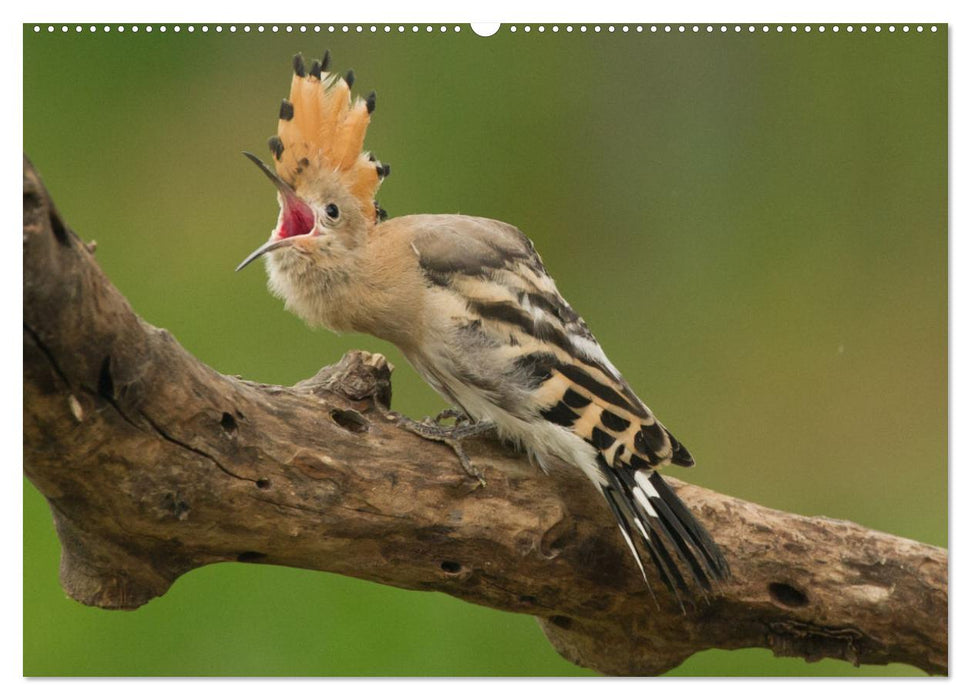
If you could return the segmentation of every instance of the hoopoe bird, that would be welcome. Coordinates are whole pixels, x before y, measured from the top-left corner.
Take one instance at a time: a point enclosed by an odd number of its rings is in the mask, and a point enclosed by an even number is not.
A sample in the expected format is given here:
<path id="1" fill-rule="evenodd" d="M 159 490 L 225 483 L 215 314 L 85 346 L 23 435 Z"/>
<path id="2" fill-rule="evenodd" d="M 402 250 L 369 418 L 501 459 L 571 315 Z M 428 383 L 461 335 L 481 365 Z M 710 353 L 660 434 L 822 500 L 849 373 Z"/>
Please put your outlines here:
<path id="1" fill-rule="evenodd" d="M 551 455 L 583 471 L 604 497 L 646 583 L 642 551 L 649 556 L 662 582 L 682 603 L 678 591 L 711 590 L 712 583 L 728 576 L 728 566 L 715 542 L 656 470 L 666 465 L 693 466 L 691 454 L 655 417 L 613 366 L 583 320 L 562 297 L 530 240 L 512 224 L 466 215 L 411 215 L 388 219 L 373 197 L 391 168 L 363 150 L 364 135 L 375 107 L 375 95 L 352 98 L 353 71 L 341 76 L 328 72 L 330 55 L 307 66 L 300 53 L 294 58 L 289 97 L 281 103 L 277 134 L 269 140 L 274 170 L 246 152 L 276 186 L 281 212 L 268 241 L 246 258 L 236 270 L 263 256 L 266 262 L 269 290 L 309 325 L 370 334 L 395 344 L 423 378 L 475 426 L 483 427 L 524 448 L 543 468 Z M 450 430 L 417 423 L 419 435 L 442 437 Z M 475 433 L 456 425 L 451 434 L 458 437 Z"/>

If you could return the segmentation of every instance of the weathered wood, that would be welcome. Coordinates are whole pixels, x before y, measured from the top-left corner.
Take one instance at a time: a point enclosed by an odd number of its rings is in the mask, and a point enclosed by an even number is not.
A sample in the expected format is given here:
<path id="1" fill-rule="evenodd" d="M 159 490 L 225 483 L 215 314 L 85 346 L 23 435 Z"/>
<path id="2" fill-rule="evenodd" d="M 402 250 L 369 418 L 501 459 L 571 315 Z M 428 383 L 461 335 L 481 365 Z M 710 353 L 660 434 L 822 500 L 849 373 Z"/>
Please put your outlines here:
<path id="1" fill-rule="evenodd" d="M 575 663 L 609 674 L 657 674 L 672 668 L 697 651 L 712 648 L 768 647 L 778 654 L 876 664 L 903 662 L 936 674 L 947 673 L 947 551 L 838 521 L 783 513 L 672 480 L 672 484 L 721 544 L 735 576 L 706 604 L 682 613 L 670 596 L 659 593 L 659 607 L 645 589 L 604 503 L 576 470 L 557 468 L 545 476 L 520 455 L 489 439 L 474 439 L 467 449 L 488 480 L 484 489 L 462 472 L 452 451 L 399 428 L 389 410 L 391 369 L 382 356 L 355 351 L 296 387 L 267 386 L 221 375 L 189 355 L 169 333 L 144 323 L 96 265 L 92 252 L 63 224 L 33 168 L 24 160 L 24 472 L 48 500 L 62 545 L 61 582 L 67 594 L 88 605 L 131 610 L 164 593 L 178 576 L 194 568 L 219 561 L 258 562 L 330 571 L 410 589 L 440 591 L 483 605 L 537 616 L 554 648 Z"/>

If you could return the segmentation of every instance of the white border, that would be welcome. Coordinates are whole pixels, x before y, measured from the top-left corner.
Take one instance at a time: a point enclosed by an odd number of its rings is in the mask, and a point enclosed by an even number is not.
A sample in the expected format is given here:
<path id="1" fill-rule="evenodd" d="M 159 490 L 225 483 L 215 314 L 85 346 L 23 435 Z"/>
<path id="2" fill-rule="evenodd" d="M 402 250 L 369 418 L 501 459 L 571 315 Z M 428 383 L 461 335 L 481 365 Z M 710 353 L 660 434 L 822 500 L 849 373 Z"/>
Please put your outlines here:
<path id="1" fill-rule="evenodd" d="M 551 14 L 524 1 L 498 0 L 473 6 L 452 2 L 393 4 L 389 1 L 320 5 L 267 3 L 246 7 L 239 3 L 205 3 L 174 0 L 163 4 L 82 3 L 53 0 L 17 9 L 5 24 L 3 95 L 22 95 L 22 22 L 69 22 L 73 24 L 99 22 L 157 23 L 161 20 L 199 23 L 243 19 L 252 24 L 305 20 L 325 16 L 333 22 L 457 23 L 506 21 L 550 24 Z M 636 6 L 628 0 L 602 0 L 556 8 L 556 23 L 620 24 L 640 18 L 656 23 L 738 22 L 743 19 L 790 23 L 906 23 L 951 23 L 951 193 L 963 192 L 966 139 L 962 139 L 966 101 L 967 52 L 959 41 L 965 29 L 959 3 L 928 0 L 919 3 L 886 0 L 878 5 L 831 0 L 819 0 L 801 5 L 752 1 Z M 491 699 L 497 693 L 535 693 L 539 688 L 534 680 L 479 683 L 464 681 L 400 681 L 393 686 L 381 681 L 189 681 L 173 686 L 172 682 L 116 681 L 26 681 L 22 680 L 22 625 L 18 624 L 22 587 L 21 490 L 18 483 L 5 490 L 6 564 L 16 569 L 3 576 L 5 646 L 2 660 L 8 696 L 59 697 L 88 690 L 104 697 L 139 695 L 153 698 L 174 693 L 211 692 L 227 683 L 234 697 L 246 698 L 265 694 L 281 684 L 281 690 L 319 692 L 348 691 L 358 696 L 442 692 L 468 700 Z M 950 210 L 951 246 L 950 346 L 951 426 L 965 425 L 968 375 L 960 361 L 967 344 L 969 284 L 967 276 L 968 247 L 962 235 L 962 200 L 953 198 Z M 802 699 L 836 691 L 879 693 L 888 699 L 915 693 L 914 681 L 731 681 L 732 690 L 754 697 L 780 694 Z M 7 269 L 3 275 L 3 326 L 12 330 L 18 301 L 22 310 L 22 273 L 19 258 L 11 251 L 18 206 L 13 200 L 18 173 L 13 167 L 14 155 L 8 155 L 3 192 L 7 193 Z M 960 594 L 951 602 L 951 679 L 919 691 L 950 696 L 966 685 L 963 602 Z M 5 402 L 0 424 L 9 469 L 22 460 L 21 392 L 12 390 L 13 398 Z M 952 432 L 950 494 L 963 493 L 968 439 L 959 431 Z M 558 700 L 594 692 L 589 682 L 573 679 L 553 681 Z M 657 692 L 683 693 L 685 688 L 672 688 L 668 679 L 613 686 L 615 693 L 648 693 L 645 683 L 662 683 Z M 962 508 L 952 509 L 950 546 L 960 548 L 968 527 Z M 10 337 L 3 347 L 5 366 L 11 371 L 22 363 L 21 350 Z M 5 133 L 12 139 L 15 127 L 22 143 L 22 114 L 5 123 Z M 952 581 L 964 582 L 967 568 L 959 555 L 952 569 Z M 676 682 L 700 685 L 693 691 L 724 693 L 703 680 Z M 849 688 L 849 683 L 879 683 L 880 688 Z M 307 687 L 307 683 L 340 683 L 340 687 Z M 914 465 L 916 479 L 924 465 Z M 956 494 L 950 502 L 962 503 Z"/>

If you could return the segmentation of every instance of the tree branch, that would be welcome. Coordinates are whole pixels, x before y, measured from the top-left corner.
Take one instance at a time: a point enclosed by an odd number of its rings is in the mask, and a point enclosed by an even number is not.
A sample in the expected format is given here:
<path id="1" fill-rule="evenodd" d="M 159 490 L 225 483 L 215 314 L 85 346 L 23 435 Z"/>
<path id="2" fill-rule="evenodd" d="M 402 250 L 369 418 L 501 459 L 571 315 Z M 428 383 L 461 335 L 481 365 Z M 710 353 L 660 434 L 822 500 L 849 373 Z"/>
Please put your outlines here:
<path id="1" fill-rule="evenodd" d="M 859 664 L 907 663 L 934 674 L 947 673 L 947 551 L 839 521 L 784 513 L 675 481 L 673 485 L 722 546 L 734 575 L 709 604 L 683 614 L 670 597 L 659 593 L 659 608 L 646 590 L 601 499 L 578 470 L 559 468 L 545 476 L 520 455 L 489 439 L 472 440 L 467 451 L 489 480 L 484 489 L 463 473 L 452 451 L 399 428 L 389 410 L 391 368 L 382 356 L 355 351 L 295 387 L 268 386 L 221 375 L 192 357 L 168 333 L 143 322 L 97 267 L 91 250 L 65 226 L 28 160 L 24 165 L 24 472 L 48 500 L 62 545 L 60 576 L 65 591 L 79 602 L 104 608 L 133 609 L 164 593 L 178 576 L 196 567 L 223 561 L 259 562 L 334 572 L 409 589 L 441 591 L 482 605 L 536 616 L 550 641 L 566 659 L 608 674 L 656 674 L 671 669 L 698 650 L 768 647 L 778 655 L 842 659 Z"/>

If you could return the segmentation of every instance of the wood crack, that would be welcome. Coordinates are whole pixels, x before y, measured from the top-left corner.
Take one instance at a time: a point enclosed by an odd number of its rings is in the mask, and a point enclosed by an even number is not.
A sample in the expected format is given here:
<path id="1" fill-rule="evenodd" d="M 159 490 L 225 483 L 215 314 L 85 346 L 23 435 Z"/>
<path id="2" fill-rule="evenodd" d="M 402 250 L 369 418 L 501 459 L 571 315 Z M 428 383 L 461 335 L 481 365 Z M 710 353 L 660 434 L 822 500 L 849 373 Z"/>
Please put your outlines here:
<path id="1" fill-rule="evenodd" d="M 206 452 L 174 437 L 167 432 L 146 413 L 142 410 L 140 414 L 149 424 L 156 433 L 163 439 L 197 455 L 211 462 L 221 471 L 232 478 L 251 482 L 255 484 L 261 480 L 253 478 L 242 476 L 233 472 L 226 467 L 218 460 L 214 457 Z"/>
<path id="2" fill-rule="evenodd" d="M 41 340 L 38 334 L 26 322 L 23 325 L 24 330 L 30 337 L 34 343 L 46 358 L 50 366 L 58 377 L 62 380 L 66 387 L 72 387 L 65 373 L 61 368 L 54 355 L 46 345 Z"/>

